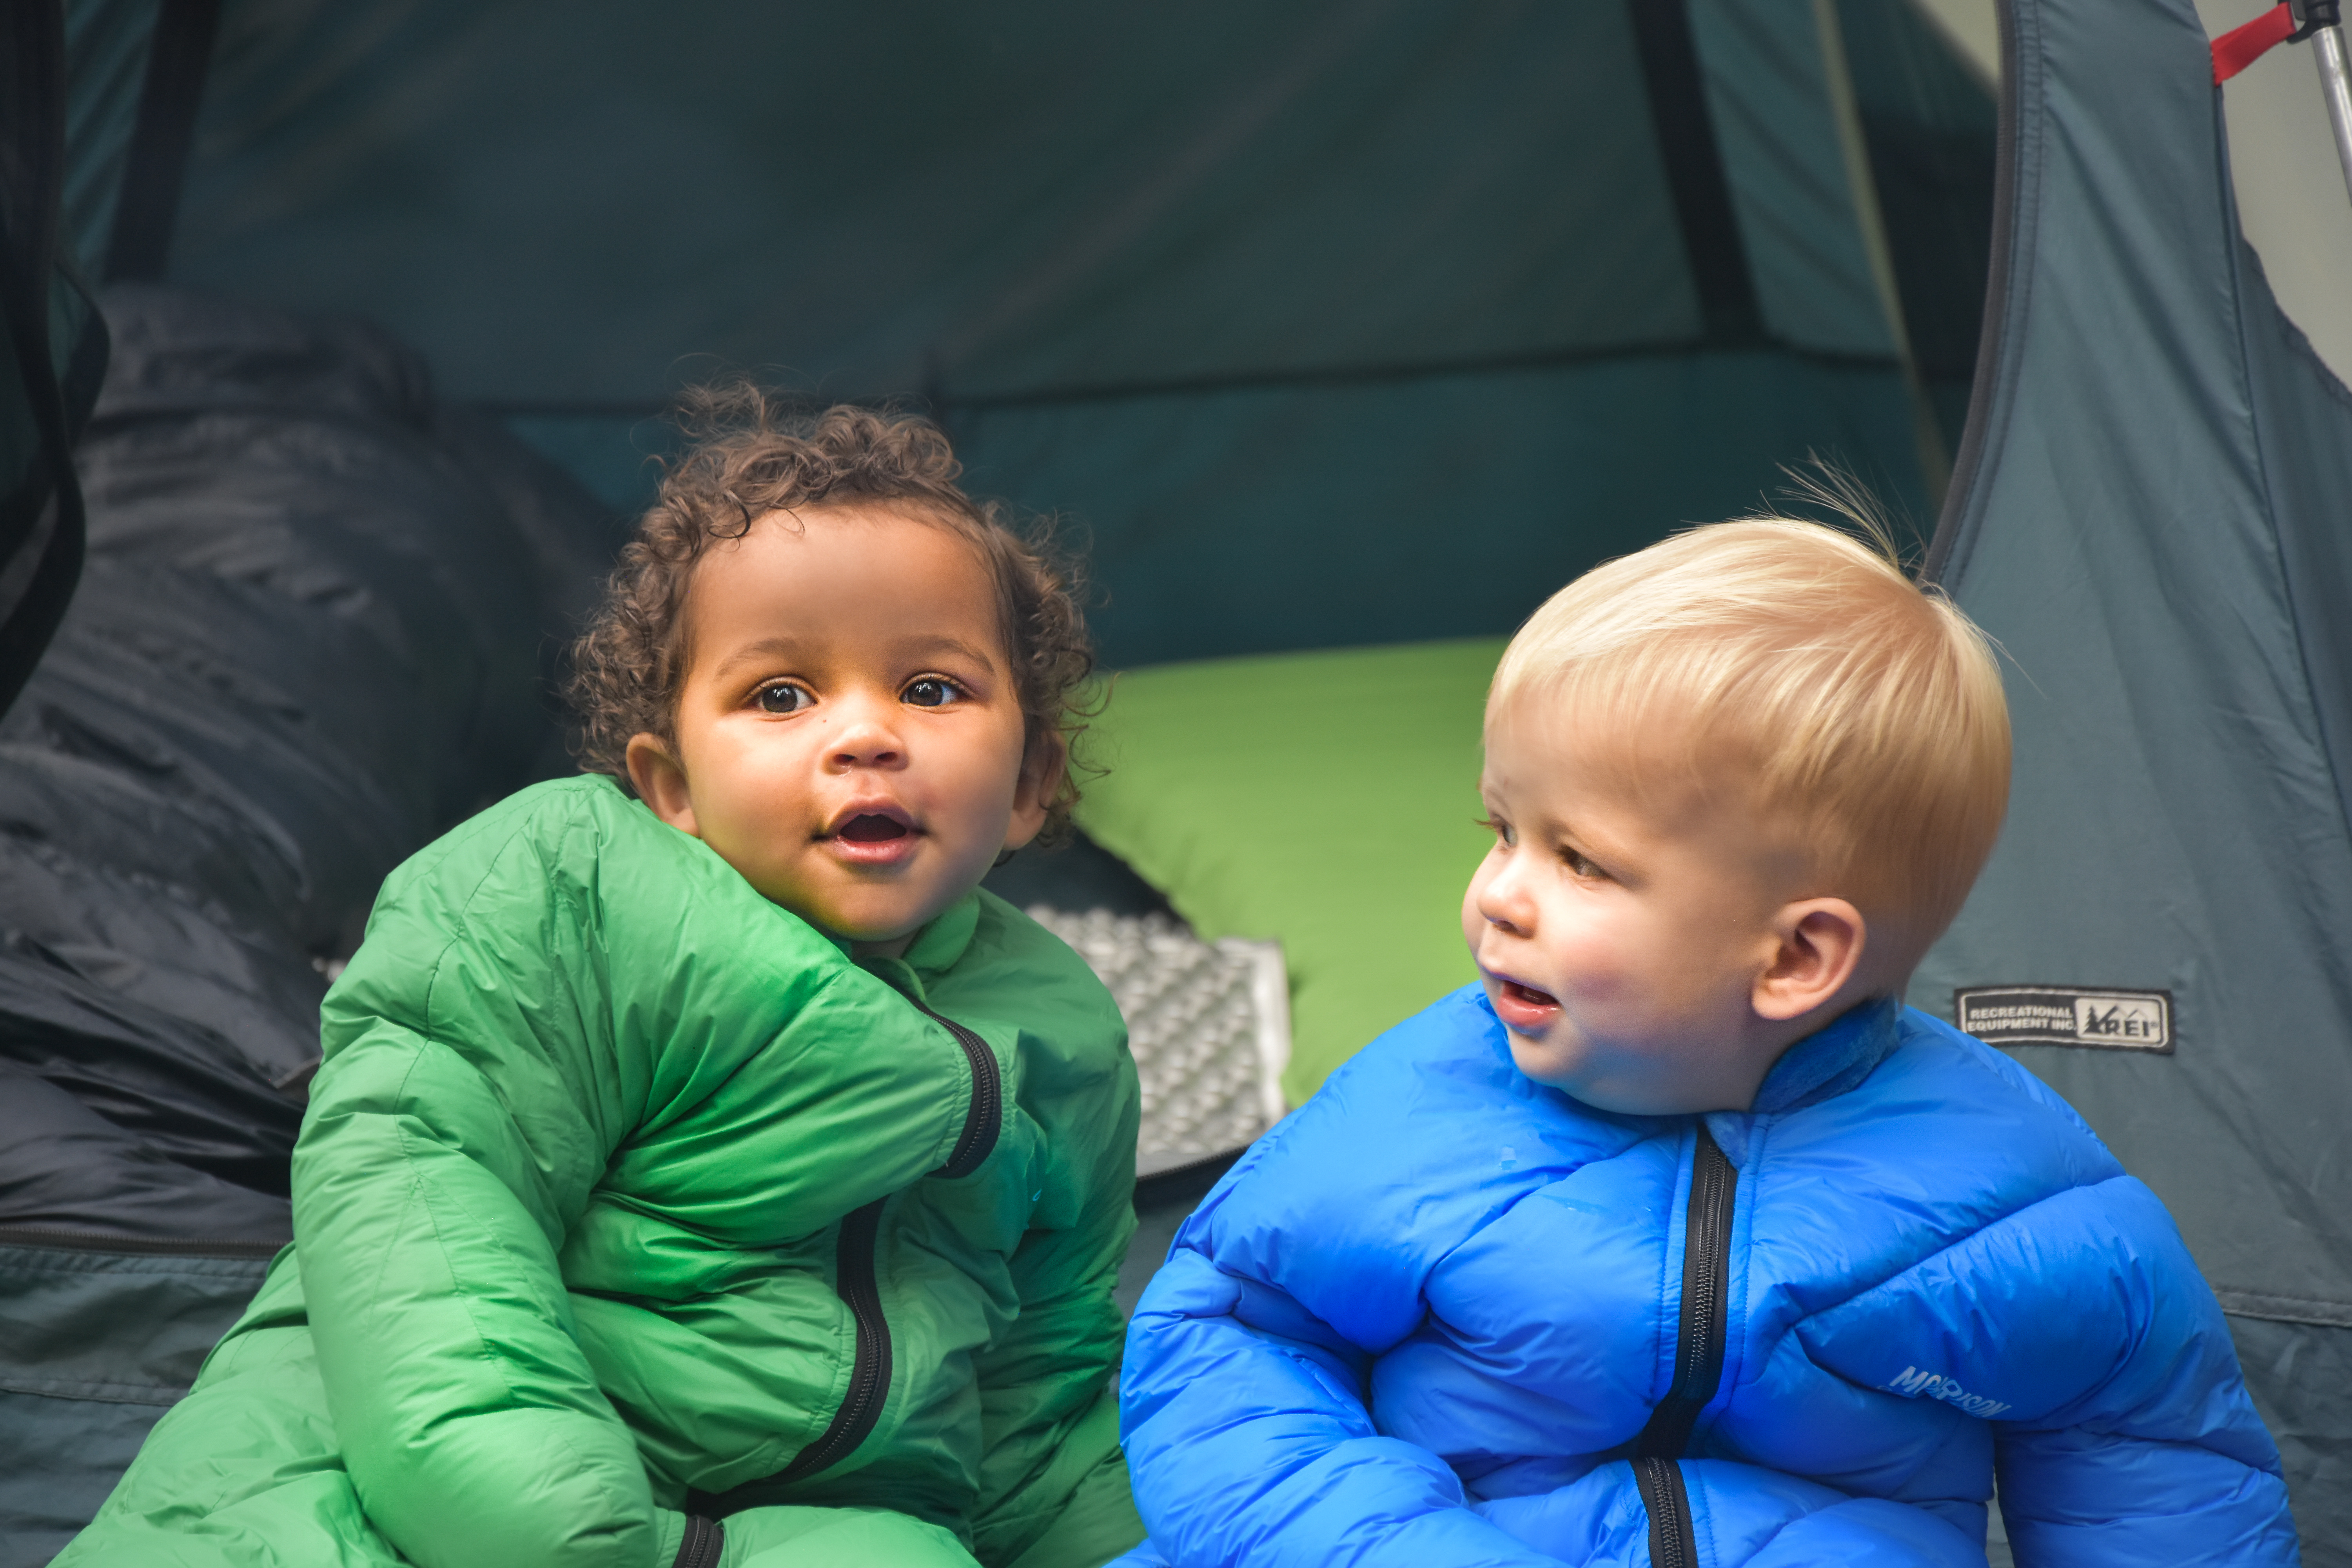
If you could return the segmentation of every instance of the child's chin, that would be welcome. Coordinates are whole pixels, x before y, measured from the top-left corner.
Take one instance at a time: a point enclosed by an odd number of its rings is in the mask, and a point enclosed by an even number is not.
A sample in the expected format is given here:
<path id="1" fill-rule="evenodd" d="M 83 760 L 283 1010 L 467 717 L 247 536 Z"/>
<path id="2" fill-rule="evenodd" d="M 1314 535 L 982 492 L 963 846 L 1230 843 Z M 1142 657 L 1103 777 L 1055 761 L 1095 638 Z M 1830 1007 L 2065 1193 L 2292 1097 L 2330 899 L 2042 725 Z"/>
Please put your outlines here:
<path id="1" fill-rule="evenodd" d="M 821 929 L 863 947 L 897 942 L 911 937 L 953 905 L 962 895 L 961 891 L 901 885 L 856 889 L 868 896 L 814 900 L 805 910 L 782 900 L 777 900 Z"/>
<path id="2" fill-rule="evenodd" d="M 1515 1065 L 1530 1080 L 1584 1098 L 1578 1092 L 1587 1075 L 1580 1073 L 1571 1053 L 1562 1048 L 1563 1041 L 1527 1036 L 1515 1028 L 1509 1031 L 1509 1041 Z"/>
<path id="3" fill-rule="evenodd" d="M 1651 1103 L 1657 1097 L 1596 1069 L 1593 1063 L 1584 1060 L 1564 1028 L 1555 1028 L 1549 1040 L 1531 1039 L 1514 1031 L 1510 1037 L 1515 1065 L 1531 1081 L 1559 1090 L 1587 1107 L 1613 1114 L 1636 1115 L 1675 1114 L 1675 1110 Z"/>

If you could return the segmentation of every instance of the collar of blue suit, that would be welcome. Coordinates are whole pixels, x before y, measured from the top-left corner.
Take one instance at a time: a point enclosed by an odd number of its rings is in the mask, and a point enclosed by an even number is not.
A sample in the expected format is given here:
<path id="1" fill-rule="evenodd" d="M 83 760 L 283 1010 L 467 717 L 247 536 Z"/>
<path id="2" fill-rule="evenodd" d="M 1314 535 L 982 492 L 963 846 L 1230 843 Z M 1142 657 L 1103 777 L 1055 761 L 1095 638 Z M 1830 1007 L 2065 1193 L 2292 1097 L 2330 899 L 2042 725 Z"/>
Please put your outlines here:
<path id="1" fill-rule="evenodd" d="M 1860 1003 L 1827 1026 L 1790 1046 L 1769 1070 L 1748 1112 L 1710 1112 L 1706 1119 L 1710 1132 L 1735 1165 L 1744 1165 L 1749 1134 L 1758 1118 L 1800 1110 L 1845 1092 L 1860 1085 L 1899 1044 L 1901 1003 L 1892 996 Z"/>

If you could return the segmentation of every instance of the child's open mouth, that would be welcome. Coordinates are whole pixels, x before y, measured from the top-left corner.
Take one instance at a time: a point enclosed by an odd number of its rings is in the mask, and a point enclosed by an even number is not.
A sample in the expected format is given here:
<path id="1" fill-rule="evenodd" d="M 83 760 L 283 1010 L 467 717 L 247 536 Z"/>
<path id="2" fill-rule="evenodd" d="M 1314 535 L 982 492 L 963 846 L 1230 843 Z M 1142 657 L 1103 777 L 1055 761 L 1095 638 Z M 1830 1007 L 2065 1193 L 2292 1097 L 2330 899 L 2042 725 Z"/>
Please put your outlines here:
<path id="1" fill-rule="evenodd" d="M 887 807 L 881 810 L 856 811 L 838 821 L 827 837 L 832 855 L 847 865 L 878 868 L 896 866 L 910 858 L 923 837 L 901 811 Z"/>
<path id="2" fill-rule="evenodd" d="M 1559 1012 L 1558 999 L 1550 994 L 1498 975 L 1494 977 L 1493 1005 L 1497 1016 L 1507 1027 L 1520 1031 L 1538 1031 L 1547 1027 Z"/>

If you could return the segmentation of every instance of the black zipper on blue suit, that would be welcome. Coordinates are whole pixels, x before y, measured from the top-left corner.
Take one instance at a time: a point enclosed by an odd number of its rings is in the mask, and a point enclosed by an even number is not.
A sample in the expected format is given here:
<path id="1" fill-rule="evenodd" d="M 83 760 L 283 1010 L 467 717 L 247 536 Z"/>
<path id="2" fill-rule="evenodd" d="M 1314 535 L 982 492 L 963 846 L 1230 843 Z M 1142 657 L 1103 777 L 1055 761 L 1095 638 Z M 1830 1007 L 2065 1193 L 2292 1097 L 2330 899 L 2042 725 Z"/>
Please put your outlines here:
<path id="1" fill-rule="evenodd" d="M 1719 1389 L 1727 1339 L 1729 1255 L 1738 1171 L 1702 1122 L 1697 1127 L 1685 1220 L 1685 1243 L 1675 1370 L 1669 1390 L 1633 1444 L 1634 1475 L 1650 1519 L 1650 1552 L 1653 1568 L 1697 1568 L 1692 1517 L 1679 1463 L 1698 1417 Z"/>
<path id="2" fill-rule="evenodd" d="M 716 1518 L 775 1500 L 778 1489 L 831 1467 L 851 1453 L 873 1430 L 887 1397 L 893 1366 L 892 1337 L 882 1310 L 877 1272 L 878 1235 L 886 1197 L 857 1208 L 842 1220 L 836 1246 L 836 1291 L 850 1310 L 856 1329 L 850 1386 L 827 1428 L 778 1473 L 719 1494 L 690 1493 L 689 1510 Z M 947 1162 L 931 1174 L 952 1179 L 971 1173 L 992 1153 L 1001 1131 L 1003 1079 L 993 1051 L 977 1033 L 909 997 L 916 1008 L 944 1027 L 965 1053 L 971 1070 L 971 1089 L 965 1123 Z"/>

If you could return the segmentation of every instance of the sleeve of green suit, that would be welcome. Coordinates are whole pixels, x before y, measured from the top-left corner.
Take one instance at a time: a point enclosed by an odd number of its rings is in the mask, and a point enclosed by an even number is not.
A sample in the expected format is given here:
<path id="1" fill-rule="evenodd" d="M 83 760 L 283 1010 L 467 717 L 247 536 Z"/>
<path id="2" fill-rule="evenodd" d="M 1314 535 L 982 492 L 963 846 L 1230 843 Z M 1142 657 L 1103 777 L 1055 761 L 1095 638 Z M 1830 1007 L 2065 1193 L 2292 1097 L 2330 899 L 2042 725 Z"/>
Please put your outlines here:
<path id="1" fill-rule="evenodd" d="M 394 876 L 322 1017 L 326 1052 L 293 1164 L 298 1258 L 326 1399 L 352 1483 L 376 1528 L 420 1568 L 496 1563 L 513 1568 L 649 1568 L 658 1552 L 657 1525 L 643 1462 L 578 1346 L 557 1252 L 609 1166 L 648 1162 L 684 1179 L 726 1158 L 741 1119 L 812 1115 L 829 1131 L 754 1217 L 714 1211 L 708 1226 L 751 1225 L 793 1234 L 937 1163 L 950 1130 L 943 1111 L 906 1144 L 903 1172 L 871 1159 L 847 1172 L 832 1154 L 873 1149 L 872 1119 L 917 1125 L 904 1097 L 852 1075 L 792 1070 L 840 1044 L 818 1035 L 809 1004 L 844 967 L 814 962 L 809 936 L 714 858 L 615 795 L 542 798 L 530 816 L 494 810 Z M 822 1106 L 800 1105 L 790 1092 L 736 1106 L 751 1058 L 776 1066 L 778 1081 L 827 1086 Z M 665 857 L 660 876 L 631 875 L 635 857 Z"/>
<path id="2" fill-rule="evenodd" d="M 1027 1235 L 1013 1260 L 1022 1301 L 1020 1315 L 981 1361 L 977 1368 L 985 1430 L 982 1502 L 974 1520 L 975 1553 L 983 1561 L 1007 1561 L 1041 1535 L 1094 1472 L 1118 1458 L 1116 1393 L 1110 1383 L 1125 1329 L 1114 1295 L 1118 1274 L 1135 1227 L 1132 1184 L 1139 1103 L 1133 1064 L 1121 1051 L 1116 1071 L 1086 1082 L 1024 1095 L 1024 1103 L 1045 1127 L 1054 1145 L 1070 1152 L 1049 1176 L 1067 1195 L 1068 1207 L 1057 1215 L 1049 1198 L 1040 1213 L 1065 1223 L 1041 1225 Z"/>
<path id="3" fill-rule="evenodd" d="M 348 1468 L 368 1515 L 406 1557 L 428 1568 L 478 1562 L 646 1568 L 654 1556 L 652 1499 L 632 1438 L 602 1395 L 571 1331 L 568 1301 L 556 1265 L 555 1184 L 489 1075 L 457 1049 L 387 1021 L 348 1048 L 309 1121 L 297 1169 L 299 1258 L 321 1372 Z"/>

